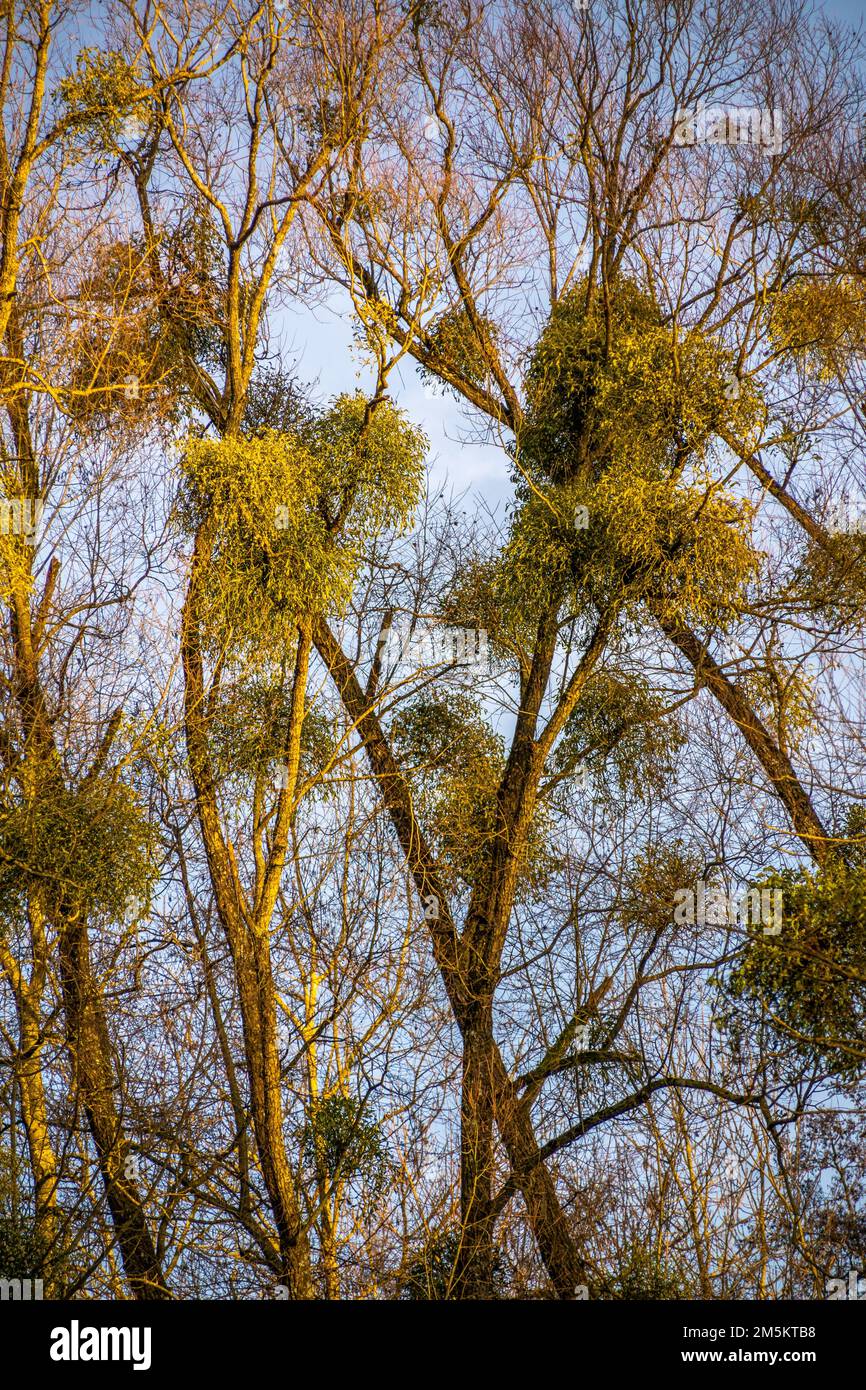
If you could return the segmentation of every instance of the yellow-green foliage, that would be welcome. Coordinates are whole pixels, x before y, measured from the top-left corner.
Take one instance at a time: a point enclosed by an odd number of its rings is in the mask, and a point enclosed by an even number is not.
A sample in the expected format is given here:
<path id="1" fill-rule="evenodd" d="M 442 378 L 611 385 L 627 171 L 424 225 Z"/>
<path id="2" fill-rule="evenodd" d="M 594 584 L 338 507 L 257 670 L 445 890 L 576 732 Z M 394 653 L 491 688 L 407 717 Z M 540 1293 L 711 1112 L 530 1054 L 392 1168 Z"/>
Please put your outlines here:
<path id="1" fill-rule="evenodd" d="M 0 532 L 0 599 L 7 602 L 14 592 L 30 592 L 33 587 L 32 562 L 33 552 L 33 538 L 29 535 L 10 532 Z M 31 507 L 30 518 L 36 517 L 34 508 L 38 499 L 29 499 Z"/>
<path id="2" fill-rule="evenodd" d="M 80 315 L 65 344 L 64 411 L 82 428 L 121 419 L 144 424 L 158 415 L 179 423 L 185 409 L 189 412 L 189 356 L 210 369 L 221 366 L 225 328 L 225 297 L 222 284 L 224 248 L 213 218 L 203 200 L 194 199 L 185 210 L 175 210 L 172 225 L 158 230 L 156 249 L 143 237 L 112 240 L 91 248 L 87 266 L 76 291 L 88 311 Z M 161 260 L 168 288 L 157 296 L 148 271 L 148 260 L 154 248 Z"/>
<path id="3" fill-rule="evenodd" d="M 670 1251 L 659 1249 L 658 1243 L 648 1233 L 631 1238 L 627 1247 L 608 1277 L 596 1278 L 589 1287 L 589 1296 L 593 1298 L 612 1298 L 616 1300 L 650 1302 L 687 1300 L 699 1296 L 695 1276 L 683 1259 Z"/>
<path id="4" fill-rule="evenodd" d="M 669 928 L 673 932 L 672 911 L 677 890 L 701 877 L 702 856 L 679 838 L 670 844 L 651 843 L 636 854 L 626 868 L 619 908 L 620 920 L 625 928 L 642 932 L 661 932 Z"/>
<path id="5" fill-rule="evenodd" d="M 808 538 L 801 558 L 794 571 L 791 587 L 793 596 L 806 603 L 812 611 L 827 621 L 844 625 L 861 622 L 866 606 L 866 533 L 830 534 L 821 544 Z"/>
<path id="6" fill-rule="evenodd" d="M 790 752 L 796 749 L 804 738 L 815 726 L 815 676 L 802 665 L 785 659 L 777 645 L 773 644 L 738 678 L 741 688 L 758 712 L 770 721 L 782 747 Z"/>
<path id="7" fill-rule="evenodd" d="M 515 443 L 518 506 L 504 552 L 482 577 L 503 629 L 516 641 L 529 642 L 536 619 L 554 601 L 580 612 L 617 606 L 624 610 L 648 599 L 663 618 L 725 626 L 760 561 L 750 542 L 752 509 L 713 479 L 706 458 L 712 438 L 723 423 L 747 442 L 761 415 L 760 403 L 745 383 L 732 388 L 731 362 L 719 346 L 695 330 L 676 335 L 651 299 L 626 280 L 613 286 L 609 342 L 600 297 L 587 310 L 584 284 L 556 307 L 533 355 L 527 375 L 527 417 Z"/>
<path id="8" fill-rule="evenodd" d="M 479 703 L 466 694 L 451 691 L 420 697 L 394 717 L 390 734 L 411 776 L 421 817 L 434 842 L 441 862 L 464 886 L 473 887 L 485 863 L 496 828 L 496 798 L 505 765 L 503 740 L 490 728 Z M 521 864 L 521 891 L 540 887 L 553 864 L 545 845 L 544 811 L 538 811 Z"/>
<path id="9" fill-rule="evenodd" d="M 426 335 L 427 343 L 437 359 L 447 362 L 460 378 L 473 385 L 483 385 L 488 377 L 489 371 L 482 344 L 465 310 L 459 308 L 445 311 L 429 325 Z M 431 385 L 443 384 L 435 372 L 429 371 L 422 366 L 419 371 L 423 379 Z M 497 333 L 496 327 L 491 320 L 483 318 L 484 329 L 495 344 Z"/>
<path id="10" fill-rule="evenodd" d="M 866 868 L 861 850 L 858 862 L 846 863 L 840 860 L 817 874 L 803 877 L 791 870 L 771 875 L 757 886 L 781 890 L 783 897 L 783 926 L 779 936 L 765 936 L 757 929 L 730 980 L 728 988 L 735 1007 L 730 1023 L 734 1031 L 753 1029 L 757 1017 L 781 1039 L 790 1042 L 795 1050 L 811 1060 L 821 1060 L 835 1071 L 861 1070 L 866 1062 Z"/>
<path id="11" fill-rule="evenodd" d="M 849 277 L 828 278 L 802 277 L 773 297 L 769 312 L 769 330 L 771 339 L 777 348 L 789 351 L 800 363 L 823 379 L 830 379 L 846 366 L 851 356 L 866 354 L 866 291 L 862 282 Z"/>
<path id="12" fill-rule="evenodd" d="M 598 770 L 605 779 L 613 778 L 619 791 L 642 798 L 650 790 L 659 791 L 674 773 L 675 754 L 687 741 L 648 682 L 636 673 L 602 669 L 590 678 L 556 748 L 553 761 L 557 771 L 572 771 L 582 765 Z"/>
<path id="13" fill-rule="evenodd" d="M 387 402 L 374 411 L 365 429 L 365 400 L 360 394 L 340 396 L 326 413 L 295 433 L 262 432 L 254 437 L 188 440 L 183 450 L 177 519 L 182 529 L 192 535 L 208 518 L 214 529 L 213 553 L 202 587 L 204 634 L 217 644 L 256 649 L 261 655 L 280 648 L 304 615 L 342 610 L 351 595 L 353 581 L 370 539 L 385 528 L 406 525 L 420 494 L 426 439 L 401 413 Z"/>
<path id="14" fill-rule="evenodd" d="M 65 342 L 63 406 L 65 412 L 82 430 L 117 419 L 143 421 L 157 411 L 177 414 L 177 404 L 169 388 L 178 384 L 170 379 L 177 356 L 143 271 L 146 254 L 142 241 L 116 240 L 91 249 L 86 272 L 77 285 L 78 292 L 87 307 Z"/>
<path id="15" fill-rule="evenodd" d="M 652 596 L 666 617 L 697 623 L 724 621 L 757 568 L 759 557 L 750 544 L 751 508 L 706 476 L 678 484 L 648 478 L 625 467 L 603 477 L 595 491 L 592 511 L 599 534 L 595 539 L 591 524 L 587 534 L 592 552 L 585 577 L 593 591 L 615 596 L 617 584 L 625 582 L 627 597 Z"/>
<path id="16" fill-rule="evenodd" d="M 617 604 L 627 608 L 649 598 L 664 617 L 688 622 L 725 625 L 735 610 L 743 590 L 758 568 L 759 556 L 750 543 L 751 507 L 705 476 L 677 482 L 645 476 L 635 461 L 604 471 L 596 482 L 549 484 L 530 493 L 518 511 L 494 580 L 501 608 L 526 628 L 556 595 L 579 610 L 588 602 L 598 610 Z M 589 523 L 582 529 L 572 521 L 578 505 L 586 506 Z"/>
<path id="17" fill-rule="evenodd" d="M 496 591 L 496 579 L 498 572 L 498 560 L 494 557 L 462 563 L 453 575 L 441 601 L 440 616 L 447 623 L 459 627 L 485 630 L 493 659 L 503 654 L 502 647 L 508 648 L 513 636 L 501 609 Z"/>
<path id="18" fill-rule="evenodd" d="M 145 87 L 128 61 L 117 51 L 85 48 L 78 54 L 75 73 L 61 80 L 58 93 L 78 145 L 98 158 L 100 151 L 114 150 L 129 118 L 146 122 L 150 115 Z"/>
<path id="19" fill-rule="evenodd" d="M 747 380 L 732 389 L 733 361 L 721 346 L 696 329 L 677 332 L 663 321 L 659 307 L 631 281 L 622 278 L 611 287 L 609 324 L 598 291 L 587 310 L 585 280 L 555 307 L 534 351 L 526 378 L 527 420 L 518 437 L 516 455 L 518 465 L 537 479 L 560 479 L 628 462 L 637 470 L 662 478 L 691 458 L 702 457 L 719 425 L 725 425 L 747 444 L 761 417 L 760 404 Z"/>
<path id="20" fill-rule="evenodd" d="M 437 695 L 425 694 L 403 709 L 392 722 L 391 735 L 411 774 L 421 815 L 434 839 L 442 861 L 465 883 L 471 884 L 482 864 L 494 830 L 495 796 L 504 765 L 503 742 L 489 727 L 477 702 L 467 695 L 450 691 Z"/>
<path id="21" fill-rule="evenodd" d="M 288 682 L 275 677 L 244 680 L 222 690 L 213 715 L 208 724 L 209 742 L 213 766 L 219 777 L 248 776 L 277 769 L 277 764 L 284 750 L 291 713 L 291 694 Z M 301 778 L 319 775 L 333 754 L 337 742 L 332 723 L 317 710 L 307 709 L 304 716 L 301 739 Z"/>
<path id="22" fill-rule="evenodd" d="M 382 1190 L 391 1171 L 386 1138 L 381 1122 L 367 1115 L 363 1104 L 352 1097 L 336 1093 L 313 1102 L 309 1107 L 307 1123 L 300 1136 L 304 1158 L 310 1170 L 332 1183 L 353 1184 L 353 1206 L 372 1199 Z"/>
<path id="23" fill-rule="evenodd" d="M 35 895 L 48 913 L 60 907 L 122 921 L 130 898 L 147 899 L 156 875 L 157 837 L 134 790 L 122 783 L 104 779 L 74 789 L 22 801 L 7 799 L 0 809 L 0 918 L 18 918 L 31 895 Z"/>

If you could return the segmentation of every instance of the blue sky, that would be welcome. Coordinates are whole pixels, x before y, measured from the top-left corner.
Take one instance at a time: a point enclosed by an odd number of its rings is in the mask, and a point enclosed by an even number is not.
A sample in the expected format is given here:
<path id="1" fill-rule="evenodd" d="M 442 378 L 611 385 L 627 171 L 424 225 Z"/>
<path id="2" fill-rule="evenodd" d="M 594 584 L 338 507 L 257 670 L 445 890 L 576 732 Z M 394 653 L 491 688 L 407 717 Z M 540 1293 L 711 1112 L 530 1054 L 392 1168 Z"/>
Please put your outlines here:
<path id="1" fill-rule="evenodd" d="M 820 8 L 824 9 L 826 13 L 832 17 L 848 21 L 857 25 L 863 21 L 866 8 L 861 0 L 828 0 Z"/>
<path id="2" fill-rule="evenodd" d="M 469 487 L 494 506 L 509 494 L 508 465 L 501 449 L 466 440 L 466 413 L 452 396 L 426 390 L 411 360 L 404 359 L 389 382 L 391 396 L 426 433 L 430 442 L 431 483 L 436 486 L 447 477 L 458 493 Z M 350 316 L 336 307 L 286 309 L 281 317 L 285 358 L 296 363 L 296 374 L 302 382 L 315 383 L 317 390 L 325 399 L 345 390 L 370 388 L 373 379 L 353 344 Z"/>

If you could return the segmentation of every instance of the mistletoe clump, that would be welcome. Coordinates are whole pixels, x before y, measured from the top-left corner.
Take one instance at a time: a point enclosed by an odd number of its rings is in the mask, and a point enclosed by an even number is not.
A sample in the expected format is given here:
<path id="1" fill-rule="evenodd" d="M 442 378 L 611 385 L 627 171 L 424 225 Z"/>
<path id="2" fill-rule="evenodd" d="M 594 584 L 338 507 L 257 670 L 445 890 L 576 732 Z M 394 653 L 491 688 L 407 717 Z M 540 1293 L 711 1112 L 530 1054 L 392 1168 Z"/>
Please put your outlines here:
<path id="1" fill-rule="evenodd" d="M 157 838 L 146 809 L 133 789 L 122 782 L 107 778 L 85 783 L 76 788 L 52 788 L 50 793 L 19 799 L 7 799 L 0 808 L 0 917 L 18 919 L 33 897 L 47 914 L 57 910 L 103 916 L 113 921 L 123 921 L 130 899 L 147 900 L 156 874 Z"/>
<path id="2" fill-rule="evenodd" d="M 208 735 L 211 758 L 215 770 L 221 778 L 255 776 L 274 772 L 285 745 L 292 717 L 292 693 L 284 672 L 267 674 L 235 682 L 221 690 L 208 723 Z M 302 779 L 319 777 L 333 756 L 338 739 L 332 723 L 321 711 L 306 709 L 303 718 L 300 753 L 300 773 Z"/>
<path id="3" fill-rule="evenodd" d="M 447 363 L 459 378 L 476 386 L 484 386 L 489 378 L 490 369 L 484 341 L 463 307 L 447 309 L 429 325 L 426 335 L 427 346 L 434 360 Z M 498 330 L 492 320 L 482 316 L 479 320 L 481 331 L 495 345 Z M 441 376 L 436 372 L 421 365 L 419 370 L 423 381 L 432 386 L 443 384 Z"/>
<path id="4" fill-rule="evenodd" d="M 526 422 L 519 432 L 515 454 L 518 469 L 528 471 L 534 481 L 567 479 L 584 474 L 596 477 L 609 468 L 630 464 L 648 477 L 667 478 L 690 462 L 704 457 L 715 432 L 723 425 L 745 440 L 751 437 L 761 417 L 760 403 L 749 383 L 736 381 L 732 360 L 723 347 L 698 329 L 679 330 L 664 320 L 659 306 L 633 282 L 621 277 L 611 286 L 607 304 L 583 282 L 556 305 L 532 354 L 526 380 Z"/>
<path id="5" fill-rule="evenodd" d="M 100 162 L 145 134 L 153 113 L 153 104 L 136 68 L 119 51 L 85 48 L 77 56 L 75 72 L 61 80 L 57 94 L 58 102 L 64 113 L 66 126 L 79 153 L 88 155 Z"/>
<path id="6" fill-rule="evenodd" d="M 756 930 L 728 984 L 729 996 L 742 1015 L 731 1020 L 735 1029 L 754 1016 L 779 1040 L 810 1061 L 821 1062 L 841 1074 L 861 1071 L 866 1063 L 866 863 L 848 862 L 841 856 L 819 872 L 800 877 L 791 869 L 771 876 L 759 886 L 781 889 L 784 906 L 784 927 L 778 936 L 767 936 Z"/>
<path id="7" fill-rule="evenodd" d="M 440 694 L 425 694 L 405 706 L 393 720 L 390 733 L 416 787 L 416 803 L 447 874 L 471 889 L 478 880 L 497 832 L 497 796 L 505 766 L 503 739 L 491 729 L 479 701 L 457 691 Z M 521 892 L 540 889 L 552 866 L 545 833 L 545 812 L 539 807 L 531 827 L 520 865 Z"/>
<path id="8" fill-rule="evenodd" d="M 260 655 L 282 649 L 303 617 L 342 610 L 351 597 L 353 582 L 370 540 L 382 530 L 407 524 L 420 493 L 426 439 L 388 402 L 370 413 L 361 394 L 340 396 L 324 414 L 294 432 L 258 431 L 254 436 L 188 440 L 181 458 L 181 484 L 176 514 L 179 527 L 191 536 L 206 527 L 213 546 L 202 590 L 204 632 L 215 645 L 254 650 Z"/>
<path id="9" fill-rule="evenodd" d="M 771 339 L 777 349 L 790 355 L 798 365 L 823 380 L 833 380 L 854 356 L 866 352 L 866 292 L 861 281 L 849 276 L 826 277 L 800 276 L 773 297 L 768 312 L 768 326 Z"/>
<path id="10" fill-rule="evenodd" d="M 605 780 L 614 780 L 619 791 L 641 798 L 653 791 L 661 791 L 675 774 L 676 754 L 685 744 L 685 735 L 667 711 L 662 699 L 640 673 L 605 669 L 590 677 L 556 747 L 554 761 L 557 774 L 567 775 L 579 766 L 587 766 Z"/>
<path id="11" fill-rule="evenodd" d="M 306 1162 L 312 1170 L 318 1172 L 332 1184 L 357 1181 L 369 1197 L 374 1197 L 382 1191 L 390 1172 L 390 1163 L 386 1141 L 381 1123 L 365 1114 L 362 1103 L 350 1096 L 335 1093 L 318 1099 L 311 1105 L 302 1136 L 302 1146 Z"/>
<path id="12" fill-rule="evenodd" d="M 572 482 L 533 488 L 516 512 L 506 548 L 489 575 L 499 604 L 516 629 L 529 629 L 555 597 L 578 613 L 610 609 L 633 610 L 641 602 L 650 602 L 661 619 L 726 628 L 737 611 L 746 587 L 758 571 L 761 557 L 751 544 L 752 507 L 706 475 L 677 480 L 650 477 L 632 462 L 606 472 L 594 483 Z M 575 517 L 587 517 L 585 526 L 575 521 Z"/>
<path id="13" fill-rule="evenodd" d="M 660 620 L 727 627 L 761 561 L 751 542 L 753 508 L 714 478 L 707 461 L 711 443 L 722 426 L 748 439 L 761 414 L 747 384 L 735 383 L 725 351 L 697 330 L 680 333 L 664 321 L 656 304 L 629 281 L 615 284 L 607 314 L 598 295 L 587 297 L 585 286 L 569 294 L 554 310 L 532 356 L 527 376 L 527 412 L 514 446 L 518 503 L 508 541 L 491 579 L 502 611 L 511 614 L 515 631 L 532 623 L 555 601 L 571 606 L 576 614 L 630 609 L 647 602 Z"/>

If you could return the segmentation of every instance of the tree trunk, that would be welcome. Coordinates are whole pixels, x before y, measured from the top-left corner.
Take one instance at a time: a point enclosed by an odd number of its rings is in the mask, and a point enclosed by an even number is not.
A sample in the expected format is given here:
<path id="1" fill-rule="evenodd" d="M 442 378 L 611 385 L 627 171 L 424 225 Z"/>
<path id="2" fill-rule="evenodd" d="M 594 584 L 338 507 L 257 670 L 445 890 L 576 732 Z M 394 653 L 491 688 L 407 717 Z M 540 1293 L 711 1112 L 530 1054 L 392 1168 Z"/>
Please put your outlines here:
<path id="1" fill-rule="evenodd" d="M 34 1188 L 35 1226 L 42 1264 L 40 1272 L 48 1298 L 54 1297 L 58 1284 L 55 1272 L 60 1252 L 57 1202 L 58 1168 L 48 1130 L 41 1055 L 42 1047 L 38 1007 L 29 996 L 29 991 L 21 980 L 22 993 L 16 995 L 19 1024 L 19 1046 L 20 1062 L 16 1068 L 22 1115 Z"/>
<path id="2" fill-rule="evenodd" d="M 833 855 L 832 841 L 814 809 L 787 756 L 778 746 L 745 696 L 727 676 L 710 654 L 704 643 L 685 625 L 659 619 L 660 625 L 668 638 L 688 659 L 700 684 L 710 691 L 730 716 L 766 773 L 774 789 L 788 812 L 795 831 L 812 858 L 820 865 L 826 864 Z"/>
<path id="3" fill-rule="evenodd" d="M 455 1295 L 461 1299 L 491 1299 L 494 1295 L 494 1225 L 492 1209 L 494 1162 L 494 1127 L 492 995 L 488 994 L 479 999 L 460 1022 L 463 1047 L 462 1066 L 460 1198 L 461 1202 L 461 1240 L 456 1272 Z"/>
<path id="4" fill-rule="evenodd" d="M 62 916 L 59 922 L 59 959 L 68 1046 L 94 1144 L 126 1276 L 135 1300 L 169 1299 L 169 1295 L 136 1180 L 136 1166 L 123 1132 L 115 1099 L 116 1082 L 109 1035 L 101 994 L 92 972 L 86 923 L 80 917 Z"/>
<path id="5" fill-rule="evenodd" d="M 256 935 L 242 924 L 234 923 L 229 934 L 239 993 L 253 1124 L 262 1172 L 277 1231 L 280 1259 L 280 1281 L 288 1290 L 290 1299 L 308 1299 L 314 1296 L 307 1236 L 297 1200 L 295 1180 L 286 1154 L 277 1022 L 274 1004 L 275 992 L 267 934 Z"/>
<path id="6" fill-rule="evenodd" d="M 436 897 L 439 915 L 429 921 L 435 957 L 464 1043 L 472 1006 L 462 962 L 465 952 L 461 950 L 433 856 L 415 816 L 410 789 L 393 756 L 375 712 L 357 680 L 354 669 L 324 620 L 315 625 L 314 641 L 361 736 L 393 824 L 422 901 Z M 573 1299 L 584 1266 L 561 1205 L 553 1180 L 541 1161 L 529 1111 L 516 1096 L 491 1030 L 489 1036 L 490 1073 L 494 1087 L 493 1119 L 499 1131 L 526 1206 L 528 1219 L 548 1274 L 560 1298 Z M 471 1095 L 477 1077 L 484 1078 L 474 1049 L 467 1080 L 465 1068 L 463 1096 Z M 468 1163 L 477 1166 L 474 1156 L 467 1154 Z M 482 1087 L 478 1103 L 486 1106 Z"/>

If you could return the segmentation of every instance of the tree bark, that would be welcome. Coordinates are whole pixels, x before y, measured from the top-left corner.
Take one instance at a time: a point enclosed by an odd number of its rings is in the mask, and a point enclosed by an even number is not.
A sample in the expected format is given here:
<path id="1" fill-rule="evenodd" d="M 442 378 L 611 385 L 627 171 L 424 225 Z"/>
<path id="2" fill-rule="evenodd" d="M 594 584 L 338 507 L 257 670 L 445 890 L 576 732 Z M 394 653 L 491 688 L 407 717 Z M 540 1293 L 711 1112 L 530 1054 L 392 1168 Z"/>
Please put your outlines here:
<path id="1" fill-rule="evenodd" d="M 162 1300 L 170 1297 L 146 1217 L 135 1174 L 135 1163 L 122 1126 L 115 1097 L 117 1084 L 102 996 L 92 970 L 86 922 L 80 917 L 62 914 L 58 917 L 60 978 L 65 1011 L 67 1042 L 94 1144 L 130 1292 L 136 1300 Z"/>
<path id="2" fill-rule="evenodd" d="M 730 716 L 766 773 L 774 789 L 788 812 L 795 831 L 810 855 L 819 866 L 827 863 L 833 855 L 832 839 L 814 809 L 786 754 L 780 749 L 747 699 L 711 656 L 705 644 L 685 625 L 657 618 L 668 639 L 686 656 L 692 666 L 699 684 L 709 690 Z"/>
<path id="3" fill-rule="evenodd" d="M 488 1149 L 484 1125 L 490 1108 L 517 1180 L 539 1252 L 559 1298 L 573 1299 L 585 1266 L 571 1233 L 550 1173 L 541 1162 L 529 1112 L 509 1079 L 491 1028 L 487 1024 L 473 1037 L 471 979 L 433 855 L 415 815 L 410 788 L 394 758 L 375 711 L 361 687 L 350 662 L 323 619 L 314 625 L 314 644 L 328 668 L 362 740 L 422 902 L 436 897 L 439 915 L 428 921 L 435 958 L 469 1057 L 464 1061 L 462 1110 L 477 1107 L 477 1115 L 468 1117 L 467 1142 L 460 1155 L 467 1160 L 466 1177 L 461 1176 L 464 1221 L 469 1210 L 471 1232 L 467 1256 L 471 1253 L 483 1227 L 475 1219 L 491 1218 L 481 1210 L 489 1191 L 483 1180 Z M 468 1137 L 476 1128 L 480 1132 L 476 1148 Z M 458 1263 L 458 1277 L 467 1262 L 465 1258 Z M 476 1170 L 482 1178 L 476 1185 Z"/>
<path id="4" fill-rule="evenodd" d="M 286 1152 L 275 986 L 270 953 L 269 928 L 282 862 L 276 851 L 271 854 L 255 906 L 247 903 L 231 845 L 222 833 L 213 771 L 208 748 L 205 682 L 199 630 L 198 603 L 200 574 L 210 560 L 214 541 L 213 524 L 208 522 L 196 537 L 190 586 L 184 607 L 181 639 L 184 676 L 185 733 L 198 817 L 218 914 L 231 953 L 239 998 L 251 1113 L 261 1169 L 277 1233 L 280 1259 L 280 1279 L 294 1300 L 314 1297 L 307 1230 L 303 1221 L 294 1178 Z M 288 765 L 297 776 L 308 643 L 300 639 L 292 702 L 295 713 Z M 285 840 L 293 792 L 283 791 L 275 839 Z"/>

